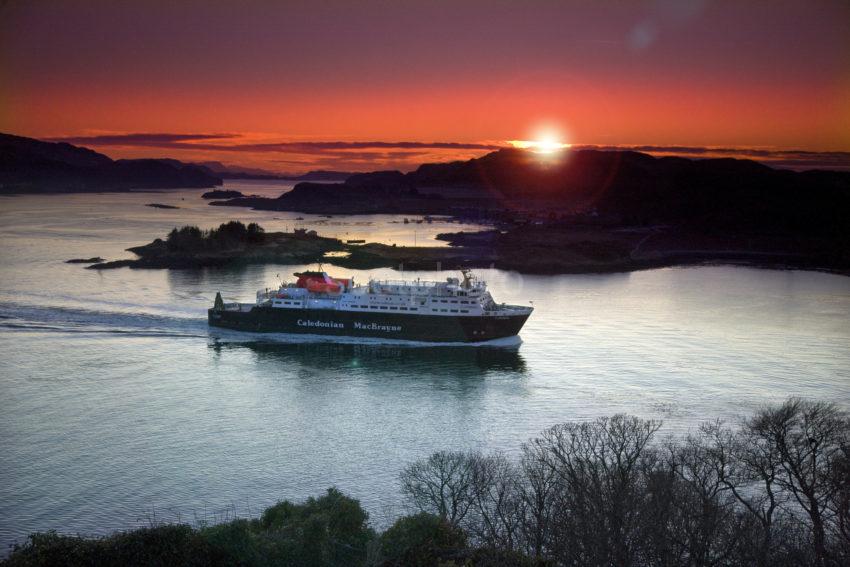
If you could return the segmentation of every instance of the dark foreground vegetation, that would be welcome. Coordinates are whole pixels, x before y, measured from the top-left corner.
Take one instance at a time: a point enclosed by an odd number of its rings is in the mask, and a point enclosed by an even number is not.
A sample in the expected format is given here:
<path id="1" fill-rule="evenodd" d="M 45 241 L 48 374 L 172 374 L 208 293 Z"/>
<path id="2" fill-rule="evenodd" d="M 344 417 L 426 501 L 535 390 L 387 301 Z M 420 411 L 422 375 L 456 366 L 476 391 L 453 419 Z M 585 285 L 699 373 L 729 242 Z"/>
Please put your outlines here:
<path id="1" fill-rule="evenodd" d="M 300 505 L 284 501 L 266 510 L 259 519 L 240 519 L 212 526 L 160 525 L 97 539 L 38 533 L 14 548 L 5 566 L 52 565 L 439 566 L 837 566 L 850 564 L 850 419 L 833 405 L 792 399 L 781 405 L 765 408 L 732 426 L 719 422 L 707 422 L 683 439 L 662 438 L 659 423 L 625 415 L 556 425 L 524 444 L 518 458 L 473 452 L 439 452 L 408 466 L 400 476 L 401 489 L 412 511 L 381 533 L 373 529 L 358 502 L 333 489 Z"/>

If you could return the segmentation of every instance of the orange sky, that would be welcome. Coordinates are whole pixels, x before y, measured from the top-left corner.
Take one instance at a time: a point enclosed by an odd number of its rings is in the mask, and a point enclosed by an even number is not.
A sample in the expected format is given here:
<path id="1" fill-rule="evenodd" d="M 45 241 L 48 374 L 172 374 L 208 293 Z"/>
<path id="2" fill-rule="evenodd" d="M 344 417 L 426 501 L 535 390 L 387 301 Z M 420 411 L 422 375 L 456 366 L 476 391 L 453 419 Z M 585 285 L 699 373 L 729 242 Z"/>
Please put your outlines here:
<path id="1" fill-rule="evenodd" d="M 557 130 L 565 141 L 577 144 L 746 147 L 850 151 L 850 3 L 839 1 L 713 2 L 694 0 L 615 3 L 482 2 L 362 3 L 182 2 L 24 2 L 12 1 L 0 7 L 0 131 L 43 138 L 89 137 L 88 145 L 113 157 L 172 157 L 195 160 L 211 159 L 281 171 L 299 171 L 316 167 L 365 170 L 479 155 L 487 149 L 445 148 L 323 148 L 246 151 L 237 146 L 258 141 L 401 141 L 501 145 L 512 139 L 529 139 L 542 126 Z M 103 142 L 91 136 L 122 133 L 231 134 L 239 136 L 205 143 L 203 150 L 170 143 L 139 145 L 133 140 Z"/>

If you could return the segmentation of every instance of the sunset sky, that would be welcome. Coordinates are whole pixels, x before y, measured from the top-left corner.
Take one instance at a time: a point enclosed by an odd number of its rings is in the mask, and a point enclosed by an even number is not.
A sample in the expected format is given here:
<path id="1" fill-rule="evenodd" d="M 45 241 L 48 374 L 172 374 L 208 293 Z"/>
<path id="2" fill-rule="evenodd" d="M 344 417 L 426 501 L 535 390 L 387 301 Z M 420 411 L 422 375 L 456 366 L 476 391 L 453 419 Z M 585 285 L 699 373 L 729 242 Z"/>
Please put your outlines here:
<path id="1" fill-rule="evenodd" d="M 11 0 L 0 2 L 0 131 L 47 139 L 66 139 L 116 157 L 171 157 L 195 161 L 210 160 L 274 170 L 411 168 L 420 162 L 473 157 L 515 141 L 548 135 L 576 145 L 671 147 L 699 156 L 703 148 L 829 152 L 850 152 L 850 3 L 845 0 L 755 1 L 568 1 L 294 2 Z"/>

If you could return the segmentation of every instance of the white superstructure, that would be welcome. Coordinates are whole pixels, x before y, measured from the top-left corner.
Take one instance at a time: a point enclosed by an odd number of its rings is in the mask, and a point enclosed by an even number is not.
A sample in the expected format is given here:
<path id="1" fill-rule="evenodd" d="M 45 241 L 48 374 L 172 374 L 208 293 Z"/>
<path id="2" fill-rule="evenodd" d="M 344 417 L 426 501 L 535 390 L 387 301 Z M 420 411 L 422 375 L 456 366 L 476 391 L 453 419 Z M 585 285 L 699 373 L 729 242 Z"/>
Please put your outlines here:
<path id="1" fill-rule="evenodd" d="M 410 281 L 377 280 L 372 279 L 366 284 L 355 285 L 353 279 L 335 279 L 322 272 L 308 272 L 295 274 L 299 278 L 296 283 L 282 284 L 279 288 L 262 290 L 257 293 L 257 305 L 283 309 L 322 309 L 358 312 L 454 316 L 477 316 L 521 310 L 530 312 L 530 308 L 496 304 L 487 289 L 486 282 L 477 279 L 469 272 L 464 270 L 462 279 L 451 277 L 442 282 L 414 280 Z"/>

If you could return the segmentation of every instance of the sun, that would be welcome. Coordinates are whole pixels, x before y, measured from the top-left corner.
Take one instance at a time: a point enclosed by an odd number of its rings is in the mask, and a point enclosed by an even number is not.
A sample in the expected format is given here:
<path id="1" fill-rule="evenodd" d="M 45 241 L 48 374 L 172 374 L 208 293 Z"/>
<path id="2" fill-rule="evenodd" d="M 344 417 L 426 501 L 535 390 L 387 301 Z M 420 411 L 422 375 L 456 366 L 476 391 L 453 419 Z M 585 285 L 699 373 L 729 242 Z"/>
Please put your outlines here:
<path id="1" fill-rule="evenodd" d="M 507 142 L 516 148 L 527 149 L 533 152 L 543 154 L 551 154 L 569 148 L 570 144 L 561 142 L 556 135 L 550 134 L 545 134 L 534 140 L 510 140 Z"/>

